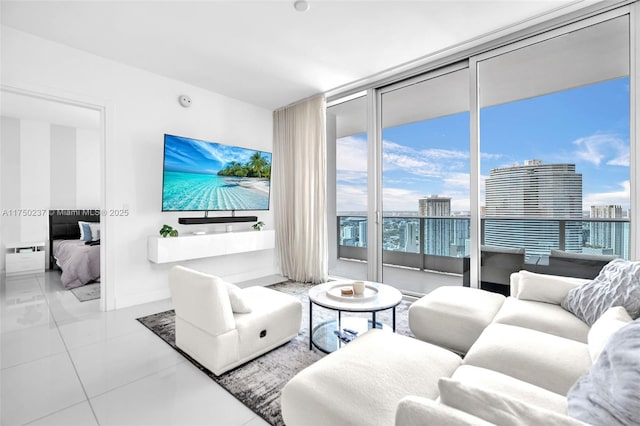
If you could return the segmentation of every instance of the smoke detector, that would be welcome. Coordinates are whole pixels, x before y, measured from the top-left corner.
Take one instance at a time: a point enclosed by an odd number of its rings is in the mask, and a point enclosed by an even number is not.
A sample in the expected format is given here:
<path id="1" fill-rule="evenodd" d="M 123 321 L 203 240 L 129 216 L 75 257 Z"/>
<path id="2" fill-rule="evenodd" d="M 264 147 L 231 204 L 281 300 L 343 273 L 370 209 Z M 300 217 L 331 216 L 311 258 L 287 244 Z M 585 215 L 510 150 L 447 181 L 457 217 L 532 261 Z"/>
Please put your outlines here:
<path id="1" fill-rule="evenodd" d="M 187 108 L 191 106 L 191 102 L 192 102 L 190 97 L 186 95 L 180 95 L 178 99 L 179 102 L 182 107 Z"/>
<path id="2" fill-rule="evenodd" d="M 310 6 L 308 2 L 304 0 L 298 0 L 294 2 L 294 7 L 296 11 L 300 12 L 304 12 L 308 10 Z"/>

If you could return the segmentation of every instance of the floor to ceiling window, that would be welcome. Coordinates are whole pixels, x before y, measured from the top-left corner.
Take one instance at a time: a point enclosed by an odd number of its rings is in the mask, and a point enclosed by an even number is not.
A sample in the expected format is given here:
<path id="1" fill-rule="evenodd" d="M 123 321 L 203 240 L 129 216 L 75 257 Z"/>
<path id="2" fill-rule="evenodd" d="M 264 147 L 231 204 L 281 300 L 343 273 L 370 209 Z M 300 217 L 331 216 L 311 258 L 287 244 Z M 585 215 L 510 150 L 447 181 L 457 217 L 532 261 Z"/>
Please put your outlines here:
<path id="1" fill-rule="evenodd" d="M 501 276 L 493 265 L 484 265 L 480 271 L 481 281 L 490 287 L 495 284 L 509 286 L 509 273 L 524 268 L 544 272 L 555 257 L 581 255 L 605 259 L 615 256 L 629 258 L 630 171 L 629 166 L 629 23 L 626 15 L 502 53 L 478 61 L 480 152 L 482 238 L 483 250 L 500 260 Z"/>
<path id="2" fill-rule="evenodd" d="M 327 162 L 335 166 L 334 173 L 328 173 L 330 177 L 330 185 L 335 191 L 335 205 L 331 204 L 329 208 L 330 260 L 329 270 L 330 274 L 356 279 L 367 279 L 368 213 L 368 155 L 366 94 L 336 104 L 327 108 L 327 120 L 329 148 L 328 153 L 334 161 Z"/>
<path id="3" fill-rule="evenodd" d="M 552 268 L 557 257 L 607 259 L 612 257 L 633 258 L 630 223 L 639 216 L 632 211 L 634 163 L 632 159 L 631 109 L 630 40 L 629 10 L 619 9 L 464 58 L 457 57 L 452 64 L 391 84 L 381 86 L 328 108 L 328 141 L 334 141 L 335 169 L 329 191 L 335 191 L 335 207 L 329 209 L 330 221 L 335 218 L 330 274 L 349 278 L 382 281 L 411 294 L 423 294 L 440 285 L 472 285 L 507 293 L 510 273 L 522 269 L 545 273 L 559 273 Z"/>
<path id="4" fill-rule="evenodd" d="M 417 80 L 400 83 L 383 89 L 381 94 L 382 223 L 382 281 L 412 293 L 425 293 L 440 285 L 461 284 L 460 276 L 469 239 L 469 107 L 468 68 L 463 64 L 426 75 Z"/>

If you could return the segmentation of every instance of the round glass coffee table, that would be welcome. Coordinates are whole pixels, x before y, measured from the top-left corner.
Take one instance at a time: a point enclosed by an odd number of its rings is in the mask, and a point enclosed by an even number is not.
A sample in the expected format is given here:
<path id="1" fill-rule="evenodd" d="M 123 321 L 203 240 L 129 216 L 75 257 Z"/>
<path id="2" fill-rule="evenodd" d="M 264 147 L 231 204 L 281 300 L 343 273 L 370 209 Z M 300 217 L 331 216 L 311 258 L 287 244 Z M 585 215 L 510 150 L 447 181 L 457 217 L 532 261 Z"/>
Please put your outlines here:
<path id="1" fill-rule="evenodd" d="M 389 329 L 389 326 L 376 321 L 376 312 L 392 309 L 392 323 L 391 328 L 395 333 L 396 319 L 396 308 L 402 299 L 402 294 L 394 287 L 380 283 L 365 281 L 365 289 L 363 295 L 342 295 L 341 288 L 351 288 L 353 281 L 333 281 L 312 287 L 309 291 L 309 320 L 310 332 L 309 349 L 315 347 L 326 353 L 333 352 L 371 328 Z M 313 321 L 313 304 L 338 312 L 338 319 L 330 319 L 314 326 Z M 365 318 L 342 318 L 342 312 L 361 313 L 371 313 L 371 319 Z"/>

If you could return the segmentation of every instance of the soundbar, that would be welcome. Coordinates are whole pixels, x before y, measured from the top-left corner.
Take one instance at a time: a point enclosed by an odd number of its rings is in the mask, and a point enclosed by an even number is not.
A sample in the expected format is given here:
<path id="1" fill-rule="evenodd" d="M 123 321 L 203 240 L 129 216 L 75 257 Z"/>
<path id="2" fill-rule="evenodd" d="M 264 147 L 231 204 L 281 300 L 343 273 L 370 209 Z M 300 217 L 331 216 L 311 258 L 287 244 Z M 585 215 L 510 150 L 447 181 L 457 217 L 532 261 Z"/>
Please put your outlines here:
<path id="1" fill-rule="evenodd" d="M 258 220 L 257 216 L 228 216 L 226 217 L 187 217 L 179 218 L 178 221 L 179 224 L 188 225 L 198 224 L 219 223 L 226 223 L 249 222 L 257 222 Z"/>

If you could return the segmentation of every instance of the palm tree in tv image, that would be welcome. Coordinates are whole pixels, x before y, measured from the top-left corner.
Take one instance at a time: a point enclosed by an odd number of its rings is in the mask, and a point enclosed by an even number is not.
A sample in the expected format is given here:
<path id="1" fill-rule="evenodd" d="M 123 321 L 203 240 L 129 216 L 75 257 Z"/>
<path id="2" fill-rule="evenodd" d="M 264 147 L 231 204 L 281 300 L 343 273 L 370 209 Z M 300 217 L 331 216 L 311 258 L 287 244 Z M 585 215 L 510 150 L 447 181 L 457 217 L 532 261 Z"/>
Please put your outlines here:
<path id="1" fill-rule="evenodd" d="M 256 151 L 250 158 L 249 166 L 253 172 L 253 176 L 260 178 L 265 177 L 263 174 L 266 170 L 267 166 L 271 166 L 262 155 L 260 151 Z"/>

